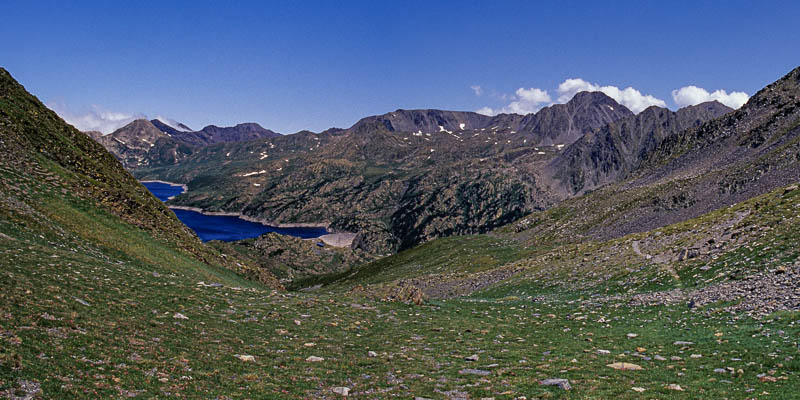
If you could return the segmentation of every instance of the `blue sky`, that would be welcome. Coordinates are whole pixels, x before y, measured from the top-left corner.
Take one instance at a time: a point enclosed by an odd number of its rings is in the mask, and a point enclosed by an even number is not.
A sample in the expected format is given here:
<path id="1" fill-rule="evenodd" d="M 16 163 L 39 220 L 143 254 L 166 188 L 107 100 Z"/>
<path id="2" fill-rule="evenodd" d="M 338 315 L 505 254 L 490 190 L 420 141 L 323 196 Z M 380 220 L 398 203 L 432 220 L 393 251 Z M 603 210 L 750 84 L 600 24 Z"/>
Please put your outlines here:
<path id="1" fill-rule="evenodd" d="M 132 116 L 167 116 L 197 129 L 208 124 L 229 125 L 250 120 L 283 133 L 349 126 L 361 117 L 406 108 L 434 108 L 490 112 L 531 111 L 569 96 L 570 90 L 557 90 L 568 78 L 572 88 L 616 89 L 632 104 L 648 103 L 646 95 L 672 108 L 708 97 L 716 90 L 751 94 L 800 65 L 800 29 L 796 28 L 800 2 L 681 1 L 585 2 L 482 1 L 236 2 L 112 2 L 100 1 L 58 2 L 4 1 L 0 36 L 0 64 L 50 107 L 77 121 L 101 123 Z M 706 93 L 693 89 L 681 93 L 680 102 L 675 101 L 672 91 L 691 85 L 705 89 Z"/>

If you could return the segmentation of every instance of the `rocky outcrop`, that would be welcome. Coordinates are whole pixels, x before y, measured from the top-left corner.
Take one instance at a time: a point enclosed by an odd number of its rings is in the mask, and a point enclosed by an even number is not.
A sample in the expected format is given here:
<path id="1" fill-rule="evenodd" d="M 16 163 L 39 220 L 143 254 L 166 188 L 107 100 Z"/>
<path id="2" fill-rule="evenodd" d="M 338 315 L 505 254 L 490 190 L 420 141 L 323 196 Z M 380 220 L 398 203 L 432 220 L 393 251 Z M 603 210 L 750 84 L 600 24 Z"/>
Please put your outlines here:
<path id="1" fill-rule="evenodd" d="M 667 109 L 654 106 L 648 108 L 636 115 L 610 123 L 595 131 L 589 132 L 582 136 L 549 163 L 547 167 L 548 175 L 555 177 L 559 187 L 569 195 L 579 194 L 603 185 L 621 180 L 637 169 L 653 150 L 667 138 L 688 129 L 696 128 L 705 122 L 719 117 L 733 110 L 717 102 L 711 102 L 684 108 L 674 112 Z"/>

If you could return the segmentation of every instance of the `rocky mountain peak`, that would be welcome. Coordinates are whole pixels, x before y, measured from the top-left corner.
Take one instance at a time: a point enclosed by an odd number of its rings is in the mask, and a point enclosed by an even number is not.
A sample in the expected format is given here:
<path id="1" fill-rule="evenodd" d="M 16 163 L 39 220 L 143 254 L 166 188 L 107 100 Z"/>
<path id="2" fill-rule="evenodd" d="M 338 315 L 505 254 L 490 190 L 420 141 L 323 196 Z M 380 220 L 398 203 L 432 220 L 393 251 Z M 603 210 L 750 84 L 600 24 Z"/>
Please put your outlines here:
<path id="1" fill-rule="evenodd" d="M 545 145 L 571 144 L 589 132 L 600 128 L 608 124 L 634 115 L 631 111 L 608 96 L 601 92 L 579 92 L 571 100 L 564 104 L 555 104 L 544 108 L 534 114 L 528 114 L 517 123 L 517 131 L 523 132 L 535 143 Z"/>
<path id="2" fill-rule="evenodd" d="M 350 128 L 354 130 L 364 125 L 378 122 L 390 131 L 433 133 L 447 131 L 453 131 L 484 128 L 491 123 L 491 117 L 471 112 L 438 110 L 434 109 L 425 109 L 409 110 L 399 109 L 393 112 L 363 118 Z"/>
<path id="3" fill-rule="evenodd" d="M 110 136 L 121 140 L 125 140 L 137 142 L 153 142 L 153 140 L 168 136 L 158 128 L 150 121 L 146 119 L 137 119 L 111 133 Z"/>
<path id="4" fill-rule="evenodd" d="M 621 106 L 615 100 L 604 93 L 599 91 L 589 92 L 591 91 L 583 91 L 575 94 L 566 104 L 574 106 L 583 105 L 601 104 L 616 105 Z"/>

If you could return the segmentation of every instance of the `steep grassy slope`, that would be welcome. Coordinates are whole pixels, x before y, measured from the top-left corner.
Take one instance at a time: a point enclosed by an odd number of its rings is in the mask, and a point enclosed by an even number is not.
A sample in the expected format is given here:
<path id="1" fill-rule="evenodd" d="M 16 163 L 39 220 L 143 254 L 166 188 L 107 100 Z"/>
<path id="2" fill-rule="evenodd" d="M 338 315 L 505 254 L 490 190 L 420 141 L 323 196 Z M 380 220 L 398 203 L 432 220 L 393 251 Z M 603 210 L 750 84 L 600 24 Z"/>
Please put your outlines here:
<path id="1" fill-rule="evenodd" d="M 2 183 L 4 209 L 9 218 L 6 222 L 21 221 L 15 226 L 23 233 L 27 224 L 39 224 L 33 233 L 45 229 L 81 235 L 90 241 L 114 242 L 111 237 L 95 233 L 99 230 L 87 221 L 79 223 L 74 220 L 84 219 L 85 212 L 107 213 L 118 218 L 117 223 L 127 232 L 129 224 L 145 232 L 152 240 L 185 252 L 200 261 L 206 261 L 243 270 L 203 245 L 190 229 L 178 221 L 174 214 L 137 182 L 114 158 L 92 139 L 65 123 L 14 80 L 7 71 L 0 69 L 0 155 L 0 166 L 6 174 Z"/>

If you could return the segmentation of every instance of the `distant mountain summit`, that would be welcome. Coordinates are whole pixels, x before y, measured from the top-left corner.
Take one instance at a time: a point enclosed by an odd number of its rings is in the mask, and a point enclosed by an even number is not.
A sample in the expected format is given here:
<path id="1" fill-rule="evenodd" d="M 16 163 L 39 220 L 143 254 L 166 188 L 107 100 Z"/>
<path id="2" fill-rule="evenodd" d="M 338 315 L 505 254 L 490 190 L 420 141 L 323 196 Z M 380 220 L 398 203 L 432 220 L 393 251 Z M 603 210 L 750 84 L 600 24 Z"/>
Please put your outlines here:
<path id="1" fill-rule="evenodd" d="M 515 130 L 525 133 L 541 145 L 567 145 L 573 143 L 589 131 L 598 129 L 608 124 L 635 115 L 631 111 L 602 92 L 579 92 L 566 104 L 556 104 L 545 108 L 534 114 L 527 115 L 520 119 Z"/>
<path id="2" fill-rule="evenodd" d="M 349 129 L 353 131 L 360 130 L 365 126 L 381 125 L 391 132 L 427 133 L 448 132 L 481 129 L 486 129 L 524 137 L 530 144 L 547 145 L 566 145 L 572 143 L 589 131 L 599 128 L 609 123 L 634 115 L 631 111 L 602 92 L 579 92 L 566 104 L 556 104 L 527 115 L 513 114 L 501 114 L 492 117 L 472 112 L 448 111 L 431 109 L 409 110 L 400 109 L 390 113 L 362 118 Z"/>
<path id="3" fill-rule="evenodd" d="M 205 127 L 199 131 L 189 132 L 179 132 L 172 134 L 174 139 L 186 144 L 194 146 L 201 147 L 219 143 L 224 143 L 237 142 L 265 138 L 272 138 L 280 136 L 280 134 L 265 128 L 256 123 L 243 123 L 230 127 L 219 127 L 214 125 L 210 125 Z"/>
<path id="4" fill-rule="evenodd" d="M 472 112 L 449 111 L 430 109 L 408 110 L 399 109 L 393 112 L 363 118 L 351 127 L 351 130 L 357 130 L 364 126 L 378 123 L 391 132 L 434 133 L 444 131 L 458 131 L 485 128 L 491 124 L 492 117 Z"/>
<path id="5" fill-rule="evenodd" d="M 125 167 L 132 170 L 151 167 L 176 164 L 199 148 L 220 143 L 227 143 L 282 136 L 280 134 L 262 127 L 256 123 L 244 123 L 231 127 L 219 127 L 211 124 L 199 131 L 194 131 L 184 124 L 169 120 L 164 117 L 151 120 L 139 119 L 107 135 L 94 131 L 85 133 L 101 144 L 121 161 Z"/>
<path id="6" fill-rule="evenodd" d="M 164 132 L 151 122 L 145 119 L 138 119 L 121 128 L 107 135 L 88 134 L 94 139 L 100 143 L 129 169 L 141 168 L 174 164 L 182 160 L 194 151 L 191 147 L 175 139 L 169 134 Z"/>

